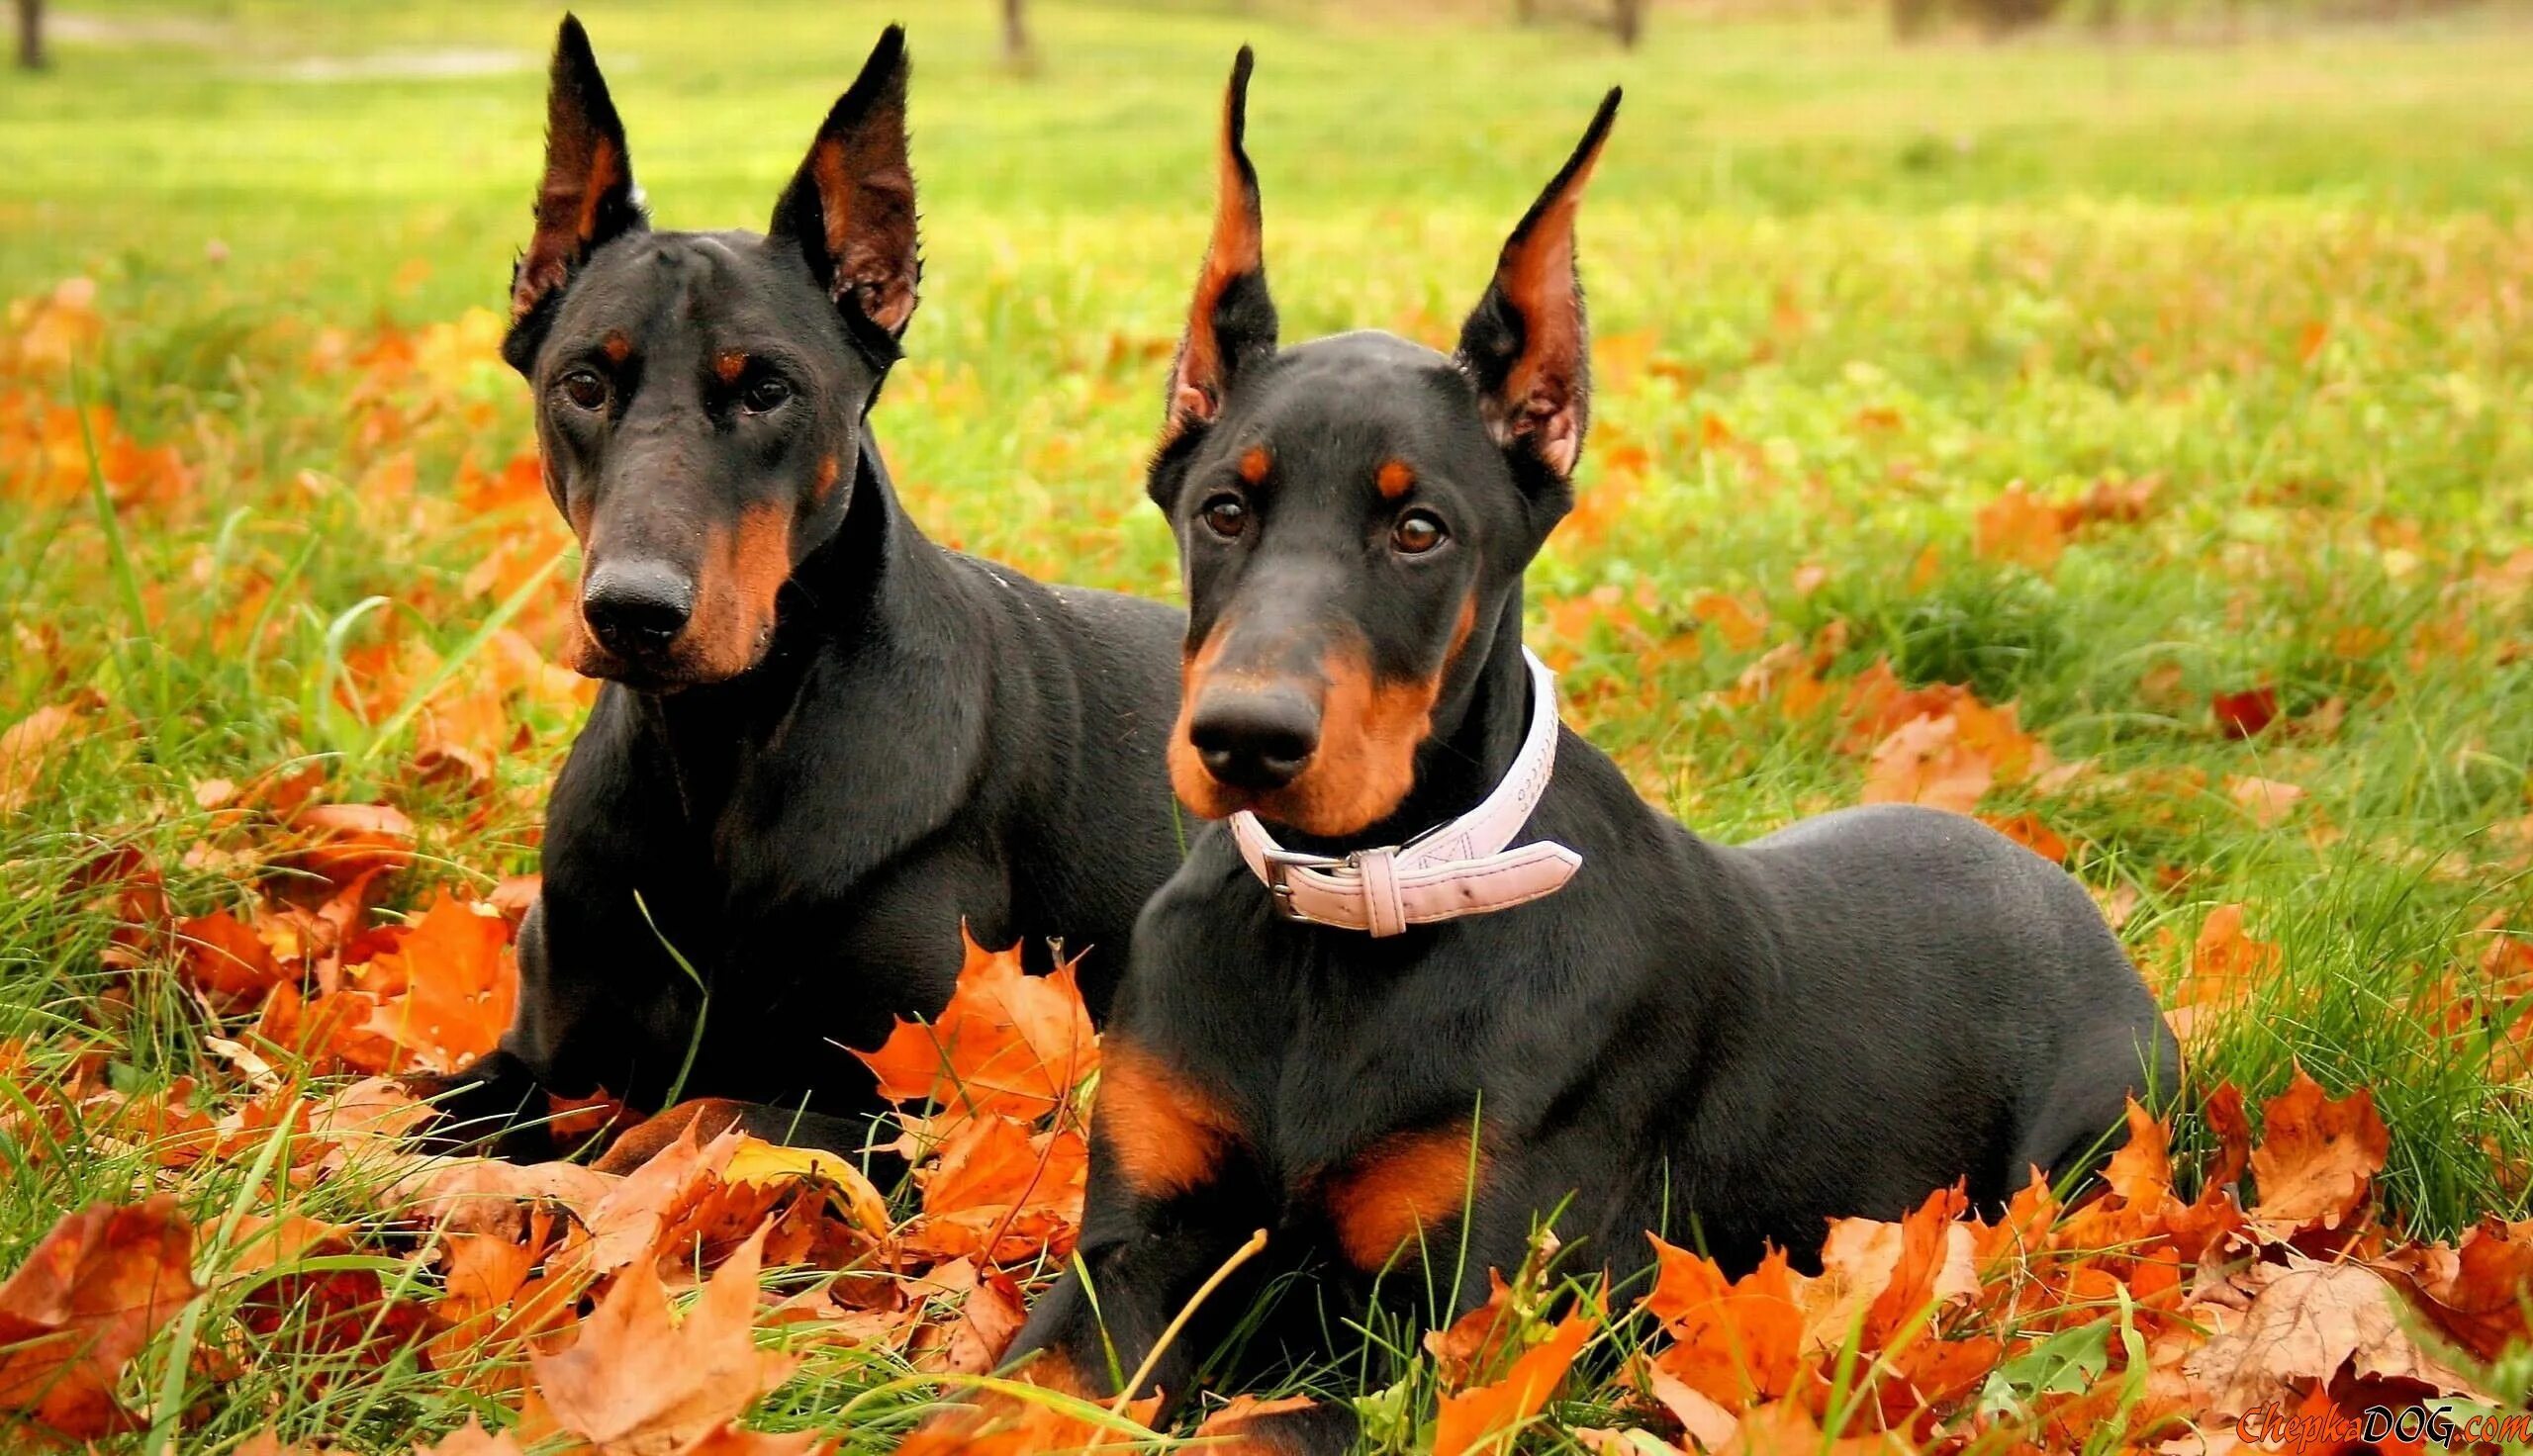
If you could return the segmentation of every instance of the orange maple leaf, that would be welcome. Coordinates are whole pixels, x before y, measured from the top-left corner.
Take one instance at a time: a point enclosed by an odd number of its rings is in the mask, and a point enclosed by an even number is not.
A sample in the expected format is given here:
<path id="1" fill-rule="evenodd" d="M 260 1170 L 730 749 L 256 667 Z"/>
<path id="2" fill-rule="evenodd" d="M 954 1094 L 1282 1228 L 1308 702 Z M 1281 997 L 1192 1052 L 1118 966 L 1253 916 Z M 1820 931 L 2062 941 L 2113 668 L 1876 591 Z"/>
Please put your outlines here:
<path id="1" fill-rule="evenodd" d="M 2348 1225 L 2369 1200 L 2373 1176 L 2382 1169 L 2390 1151 L 2390 1134 L 2375 1109 L 2371 1090 L 2360 1086 L 2343 1099 L 2332 1100 L 2299 1066 L 2288 1091 L 2264 1104 L 2263 1139 L 2249 1157 L 2259 1196 L 2250 1214 L 2255 1225 L 2281 1242 L 2314 1230 L 2337 1230 Z"/>
<path id="2" fill-rule="evenodd" d="M 1022 1396 L 998 1390 L 988 1392 L 975 1402 L 951 1407 L 926 1420 L 897 1447 L 896 1456 L 1041 1456 L 1047 1452 L 1067 1456 L 1121 1456 L 1152 1447 L 1150 1424 L 1163 1399 L 1158 1394 L 1130 1404 L 1121 1414 L 1090 1418 L 1079 1394 L 1050 1386 L 1049 1394 Z"/>
<path id="3" fill-rule="evenodd" d="M 93 689 L 81 689 L 67 702 L 41 707 L 0 733 L 0 812 L 11 812 L 23 806 L 32 796 L 55 745 L 82 718 L 102 709 L 106 700 Z"/>
<path id="4" fill-rule="evenodd" d="M 289 821 L 298 843 L 274 859 L 277 865 L 322 878 L 338 889 L 376 871 L 400 869 L 412 863 L 417 838 L 414 823 L 401 811 L 385 804 L 314 804 L 297 809 Z"/>
<path id="5" fill-rule="evenodd" d="M 133 1419 L 112 1394 L 122 1367 L 199 1292 L 191 1274 L 193 1229 L 172 1195 L 160 1194 L 137 1206 L 94 1205 L 58 1220 L 0 1291 L 0 1410 L 21 1412 L 65 1438 L 93 1439 L 130 1427 Z"/>
<path id="6" fill-rule="evenodd" d="M 2067 525 L 2059 507 L 2036 500 L 2020 481 L 2010 484 L 2005 493 L 1978 510 L 1975 519 L 1975 552 L 1983 558 L 2018 563 L 2045 574 L 2056 564 L 2066 545 Z"/>
<path id="7" fill-rule="evenodd" d="M 1537 1415 L 1553 1396 L 1575 1358 L 1594 1331 L 1594 1320 L 1580 1312 L 1563 1320 L 1546 1338 L 1517 1358 L 1503 1380 L 1443 1398 L 1433 1443 L 1434 1456 L 1467 1456 L 1480 1451 L 1500 1449 L 1517 1429 Z"/>
<path id="8" fill-rule="evenodd" d="M 1674 1337 L 1674 1344 L 1655 1358 L 1657 1367 L 1705 1396 L 1728 1407 L 1785 1395 L 1794 1388 L 1803 1365 L 1805 1317 L 1797 1296 L 1798 1280 L 1783 1250 L 1770 1249 L 1757 1268 L 1737 1281 L 1728 1281 L 1714 1261 L 1654 1238 L 1658 1279 L 1643 1303 Z"/>
<path id="9" fill-rule="evenodd" d="M 854 1052 L 877 1076 L 882 1095 L 900 1103 L 931 1101 L 958 1114 L 998 1114 L 1029 1120 L 1053 1111 L 1096 1064 L 1096 1038 L 1069 963 L 1042 977 L 1024 973 L 1018 948 L 988 953 L 970 939 L 962 927 L 966 956 L 953 996 L 938 1019 L 928 1024 L 901 1020 L 879 1050 Z"/>
<path id="10" fill-rule="evenodd" d="M 251 1009 L 260 1004 L 284 975 L 270 948 L 252 928 L 224 909 L 205 916 L 192 917 L 178 923 L 179 974 L 185 982 L 225 1011 Z"/>
<path id="11" fill-rule="evenodd" d="M 1960 721 L 1949 715 L 1923 714 L 1903 724 L 1874 747 L 1861 798 L 1866 803 L 1917 803 L 1969 815 L 1996 779 L 1994 767 L 1986 758 L 1961 742 Z"/>
<path id="12" fill-rule="evenodd" d="M 1064 1125 L 1038 1134 L 1009 1118 L 985 1115 L 959 1122 L 940 1145 L 940 1163 L 924 1173 L 923 1214 L 902 1231 L 904 1248 L 935 1257 L 979 1257 L 993 1262 L 1033 1258 L 1043 1251 L 1061 1255 L 1071 1249 L 1079 1225 L 1086 1183 L 1087 1142 L 1079 1129 Z"/>
<path id="13" fill-rule="evenodd" d="M 382 1072 L 418 1069 L 447 1072 L 494 1048 L 512 1020 L 518 989 L 517 969 L 510 947 L 512 927 L 498 915 L 479 914 L 471 904 L 442 893 L 397 939 L 393 949 L 378 955 L 354 975 L 363 993 L 375 1001 L 368 1017 L 337 1042 L 345 1060 L 364 1070 Z"/>
<path id="14" fill-rule="evenodd" d="M 2283 957 L 2277 946 L 2254 939 L 2244 929 L 2246 906 L 2231 902 L 2209 911 L 2193 946 L 2188 972 L 2168 996 L 2167 1020 L 2177 1037 L 2187 1040 L 2207 1028 L 2202 1023 L 2231 1014 L 2250 999 L 2257 985 L 2275 973 Z"/>
<path id="15" fill-rule="evenodd" d="M 417 1446 L 415 1456 L 524 1456 L 522 1449 L 509 1431 L 487 1431 L 471 1413 L 466 1423 L 433 1446 Z"/>
<path id="16" fill-rule="evenodd" d="M 1510 1305 L 1511 1291 L 1498 1269 L 1488 1267 L 1489 1296 L 1484 1304 L 1460 1316 L 1446 1328 L 1427 1332 L 1422 1339 L 1425 1349 L 1435 1357 L 1438 1373 L 1446 1388 L 1458 1388 L 1495 1365 L 1509 1342 L 1520 1334 L 1520 1318 Z"/>

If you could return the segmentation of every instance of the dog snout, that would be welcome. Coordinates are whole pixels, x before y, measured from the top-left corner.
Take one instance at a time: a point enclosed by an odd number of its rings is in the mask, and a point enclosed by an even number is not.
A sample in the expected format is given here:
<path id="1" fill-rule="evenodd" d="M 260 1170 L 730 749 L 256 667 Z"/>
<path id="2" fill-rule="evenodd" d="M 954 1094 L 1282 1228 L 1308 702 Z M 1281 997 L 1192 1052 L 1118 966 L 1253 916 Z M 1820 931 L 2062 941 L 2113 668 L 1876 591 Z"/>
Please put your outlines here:
<path id="1" fill-rule="evenodd" d="M 694 610 L 696 589 L 687 573 L 668 563 L 656 560 L 603 563 L 593 570 L 582 589 L 582 611 L 592 633 L 608 649 L 623 656 L 642 656 L 662 652 L 682 634 Z"/>
<path id="2" fill-rule="evenodd" d="M 1188 738 L 1207 773 L 1226 785 L 1261 793 L 1279 788 L 1296 778 L 1319 746 L 1320 725 L 1318 708 L 1301 692 L 1287 687 L 1258 690 L 1214 691 L 1203 694 L 1188 725 Z"/>

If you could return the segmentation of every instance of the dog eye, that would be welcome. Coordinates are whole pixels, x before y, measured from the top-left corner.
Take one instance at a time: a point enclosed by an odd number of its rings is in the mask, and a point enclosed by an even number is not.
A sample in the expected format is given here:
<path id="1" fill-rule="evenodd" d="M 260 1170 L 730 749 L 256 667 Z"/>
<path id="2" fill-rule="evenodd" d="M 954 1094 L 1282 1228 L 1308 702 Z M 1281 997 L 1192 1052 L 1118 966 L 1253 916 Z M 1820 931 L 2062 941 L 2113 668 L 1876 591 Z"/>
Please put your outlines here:
<path id="1" fill-rule="evenodd" d="M 1226 539 L 1237 538 L 1245 527 L 1247 512 L 1245 503 L 1237 497 L 1226 494 L 1210 499 L 1200 512 L 1204 524 L 1217 535 Z"/>
<path id="2" fill-rule="evenodd" d="M 1403 514 L 1393 526 L 1391 541 L 1394 550 L 1406 555 L 1420 555 L 1432 551 L 1446 539 L 1446 530 L 1439 518 L 1427 511 L 1415 510 Z"/>
<path id="3" fill-rule="evenodd" d="M 740 394 L 740 407 L 749 413 L 765 413 L 779 408 L 791 399 L 793 394 L 791 386 L 779 376 L 765 375 L 751 382 Z"/>
<path id="4" fill-rule="evenodd" d="M 610 392 L 607 382 L 594 371 L 587 369 L 575 369 L 563 376 L 559 382 L 559 389 L 574 407 L 587 410 L 598 410 L 607 405 Z"/>

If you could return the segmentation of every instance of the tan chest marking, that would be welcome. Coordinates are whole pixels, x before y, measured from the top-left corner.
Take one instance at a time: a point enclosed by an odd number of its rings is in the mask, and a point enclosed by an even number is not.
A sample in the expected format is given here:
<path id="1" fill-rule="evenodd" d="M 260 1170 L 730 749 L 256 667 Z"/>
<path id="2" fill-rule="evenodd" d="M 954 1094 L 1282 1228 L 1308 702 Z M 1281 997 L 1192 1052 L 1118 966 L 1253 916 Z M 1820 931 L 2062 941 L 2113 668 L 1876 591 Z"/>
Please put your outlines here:
<path id="1" fill-rule="evenodd" d="M 1236 1123 L 1211 1094 L 1150 1051 L 1113 1039 L 1103 1047 L 1100 1079 L 1092 1114 L 1097 1141 L 1139 1196 L 1160 1199 L 1187 1192 L 1210 1182 L 1239 1136 Z"/>
<path id="2" fill-rule="evenodd" d="M 1327 1212 L 1342 1248 L 1351 1263 L 1366 1272 L 1379 1269 L 1422 1235 L 1430 1236 L 1462 1213 L 1485 1176 L 1483 1145 L 1472 1151 L 1470 1129 L 1464 1124 L 1399 1135 L 1381 1140 L 1331 1175 L 1326 1185 Z"/>

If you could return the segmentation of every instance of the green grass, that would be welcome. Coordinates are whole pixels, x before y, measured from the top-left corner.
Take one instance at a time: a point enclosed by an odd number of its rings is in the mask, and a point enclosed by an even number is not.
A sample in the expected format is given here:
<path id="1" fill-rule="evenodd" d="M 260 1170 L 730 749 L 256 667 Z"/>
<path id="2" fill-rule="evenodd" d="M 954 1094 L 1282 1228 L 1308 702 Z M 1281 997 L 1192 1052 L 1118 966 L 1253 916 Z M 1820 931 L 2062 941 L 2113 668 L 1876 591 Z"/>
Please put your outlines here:
<path id="1" fill-rule="evenodd" d="M 1587 33 L 1151 8 L 1039 7 L 1042 76 L 1001 73 L 983 5 L 910 14 L 928 268 L 924 300 L 878 426 L 916 515 L 941 537 L 1053 577 L 1169 594 L 1175 564 L 1139 486 L 1165 365 L 1207 225 L 1210 120 L 1233 46 L 1261 48 L 1252 119 L 1273 273 L 1290 337 L 1370 324 L 1441 341 L 1476 296 L 1498 241 L 1613 81 L 1631 94 L 1582 222 L 1582 264 L 1603 355 L 1579 517 L 1532 573 L 1535 637 L 1568 661 L 1569 715 L 1696 829 L 1735 840 L 1857 798 L 1865 765 L 1830 724 L 1724 694 L 1771 647 L 1817 647 L 1832 685 L 1885 656 L 1915 681 L 1968 682 L 2094 774 L 2065 795 L 1997 798 L 2065 834 L 2088 883 L 2139 896 L 2122 934 L 2157 975 L 2177 968 L 2208 908 L 2240 900 L 2282 972 L 2193 1053 L 2193 1083 L 2276 1092 L 2298 1062 L 2334 1089 L 2371 1085 L 2395 1135 L 2387 1188 L 2397 1217 L 2428 1232 L 2526 1208 L 2533 1092 L 2491 1046 L 2526 1015 L 2520 986 L 2459 1037 L 2427 1005 L 2449 976 L 2474 986 L 2493 912 L 2533 929 L 2522 839 L 2533 739 L 2527 592 L 2490 572 L 2533 536 L 2533 35 L 2502 9 L 2415 30 L 2304 30 L 2244 46 L 2102 46 L 2071 37 L 1895 51 L 1876 18 L 1718 22 L 1667 9 L 1632 57 Z M 111 332 L 78 387 L 196 473 L 181 500 L 102 509 L 87 490 L 0 478 L 0 591 L 11 610 L 0 724 L 92 687 L 107 703 L 0 828 L 0 1040 L 24 1043 L 34 1080 L 93 1046 L 120 1089 L 210 1076 L 203 1011 L 164 975 L 102 968 L 117 911 L 69 876 L 108 845 L 148 853 L 181 914 L 239 902 L 235 870 L 184 862 L 209 825 L 191 785 L 328 755 L 337 796 L 387 792 L 423 824 L 425 859 L 394 898 L 532 867 L 540 796 L 571 736 L 568 706 L 537 706 L 480 801 L 411 773 L 415 695 L 355 711 L 331 690 L 383 643 L 460 653 L 565 536 L 538 501 L 470 516 L 449 486 L 463 456 L 496 466 L 528 440 L 518 384 L 459 330 L 423 379 L 387 387 L 398 427 L 365 440 L 358 369 L 333 344 L 498 305 L 528 213 L 550 11 L 513 3 L 392 8 L 244 3 L 98 6 L 47 77 L 0 77 L 0 298 L 94 277 Z M 755 226 L 888 11 L 790 2 L 747 9 L 598 5 L 585 11 L 664 226 Z M 250 1364 L 185 1448 L 220 1449 L 273 1419 L 382 1447 L 454 1422 L 464 1403 L 411 1363 L 313 1385 L 305 1355 Z M 2048 575 L 1977 557 L 1973 513 L 2017 479 L 2047 500 L 2153 475 L 2164 485 L 2145 521 L 2087 528 Z M 0 1268 L 67 1208 L 147 1181 L 138 1153 L 33 1147 L 0 1167 Z M 2266 683 L 2295 716 L 2343 701 L 2337 733 L 2223 738 L 2208 698 Z M 492 74 L 308 79 L 309 61 L 458 49 L 519 58 Z M 2264 827 L 2223 793 L 2227 774 L 2289 779 L 2309 792 L 2285 823 Z M 186 1175 L 188 1205 L 209 1218 L 260 1178 L 252 1152 Z M 781 1405 L 808 1420 L 875 1377 L 851 1361 L 823 1364 Z M 1710 591 L 1766 614 L 1759 640 L 1736 646 L 1691 609 Z M 0 413 L 70 399 L 71 381 L 0 378 Z M 564 606 L 551 585 L 517 599 L 532 630 Z M 467 574 L 503 548 L 518 570 L 490 586 Z"/>

